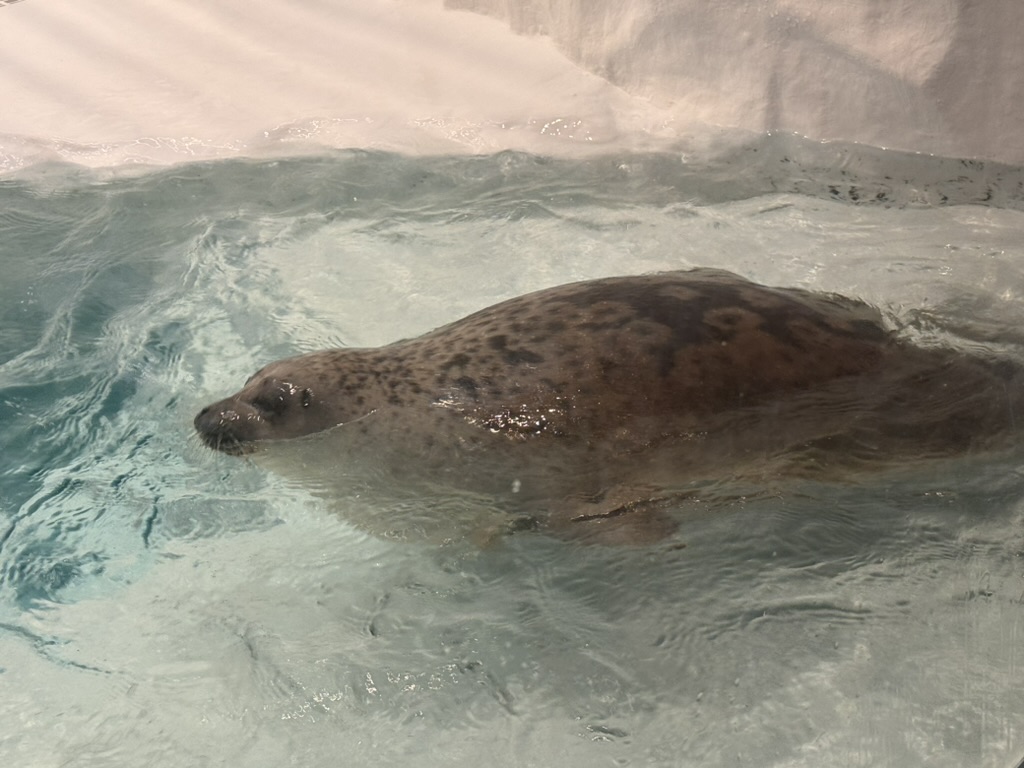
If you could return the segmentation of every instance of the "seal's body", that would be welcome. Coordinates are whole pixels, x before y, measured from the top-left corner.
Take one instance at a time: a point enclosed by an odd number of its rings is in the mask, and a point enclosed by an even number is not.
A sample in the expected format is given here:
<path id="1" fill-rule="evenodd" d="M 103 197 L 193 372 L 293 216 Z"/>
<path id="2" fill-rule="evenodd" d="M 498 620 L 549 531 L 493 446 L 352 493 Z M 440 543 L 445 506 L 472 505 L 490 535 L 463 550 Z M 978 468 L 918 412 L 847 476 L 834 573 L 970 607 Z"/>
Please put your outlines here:
<path id="1" fill-rule="evenodd" d="M 842 297 L 760 286 L 723 271 L 695 271 L 600 279 L 539 291 L 497 304 L 420 337 L 373 349 L 334 349 L 281 360 L 258 371 L 237 394 L 201 410 L 194 427 L 209 446 L 231 453 L 247 452 L 262 442 L 331 430 L 364 460 L 368 452 L 399 474 L 417 468 L 458 486 L 489 493 L 510 490 L 524 499 L 578 498 L 561 517 L 566 520 L 597 520 L 617 516 L 665 488 L 797 451 L 809 456 L 843 434 L 843 444 L 872 452 L 871 441 L 902 445 L 908 440 L 934 442 L 956 424 L 962 433 L 985 412 L 1000 413 L 1001 403 L 975 402 L 985 391 L 1006 390 L 1006 379 L 988 367 L 952 354 L 917 349 L 894 339 L 873 307 Z M 923 398 L 933 416 L 914 421 L 906 406 Z M 960 412 L 948 407 L 953 401 L 978 407 Z M 956 439 L 968 447 L 973 439 L 966 432 Z"/>

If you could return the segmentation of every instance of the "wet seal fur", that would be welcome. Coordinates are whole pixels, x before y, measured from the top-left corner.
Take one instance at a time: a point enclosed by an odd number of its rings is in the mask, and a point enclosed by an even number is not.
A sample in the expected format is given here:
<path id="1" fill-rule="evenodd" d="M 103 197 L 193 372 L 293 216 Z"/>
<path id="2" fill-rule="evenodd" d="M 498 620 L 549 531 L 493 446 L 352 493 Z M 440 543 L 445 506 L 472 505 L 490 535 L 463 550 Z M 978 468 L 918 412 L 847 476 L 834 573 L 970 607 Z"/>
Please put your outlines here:
<path id="1" fill-rule="evenodd" d="M 269 441 L 297 438 L 329 430 L 345 444 L 336 461 L 360 459 L 399 478 L 417 474 L 456 488 L 511 497 L 528 509 L 527 524 L 572 532 L 632 528 L 623 539 L 657 539 L 671 529 L 656 504 L 695 480 L 749 469 L 770 475 L 785 464 L 790 470 L 942 455 L 976 448 L 1011 418 L 1020 398 L 1020 373 L 1015 367 L 946 350 L 919 349 L 893 336 L 874 307 L 844 297 L 760 286 L 728 272 L 704 270 L 591 280 L 538 291 L 494 305 L 417 338 L 370 349 L 333 349 L 276 361 L 256 372 L 239 392 L 200 411 L 194 425 L 206 445 L 229 454 L 246 453 Z"/>

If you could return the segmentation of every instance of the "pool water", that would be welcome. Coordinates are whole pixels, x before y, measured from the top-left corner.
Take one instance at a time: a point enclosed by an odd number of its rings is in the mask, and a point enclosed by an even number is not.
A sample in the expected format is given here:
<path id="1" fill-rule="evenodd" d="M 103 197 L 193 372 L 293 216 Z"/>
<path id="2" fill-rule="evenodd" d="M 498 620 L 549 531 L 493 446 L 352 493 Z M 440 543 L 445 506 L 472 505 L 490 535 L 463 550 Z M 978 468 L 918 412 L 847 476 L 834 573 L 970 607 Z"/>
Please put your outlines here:
<path id="1" fill-rule="evenodd" d="M 248 460 L 213 454 L 192 434 L 191 417 L 271 359 L 330 346 L 374 346 L 417 334 L 512 295 L 577 279 L 701 266 L 726 268 L 763 283 L 839 292 L 870 301 L 911 338 L 1020 359 L 1024 345 L 1024 169 L 772 138 L 713 162 L 665 153 L 561 160 L 511 153 L 479 157 L 417 158 L 361 152 L 107 171 L 43 164 L 0 178 L 0 718 L 0 763 L 7 766 L 212 765 L 548 765 L 1007 766 L 1024 754 L 1024 561 L 1024 483 L 1019 450 L 970 455 L 839 483 L 779 480 L 753 494 L 678 503 L 678 536 L 648 547 L 583 546 L 527 532 L 482 548 L 470 541 L 374 535 L 303 484 Z"/>

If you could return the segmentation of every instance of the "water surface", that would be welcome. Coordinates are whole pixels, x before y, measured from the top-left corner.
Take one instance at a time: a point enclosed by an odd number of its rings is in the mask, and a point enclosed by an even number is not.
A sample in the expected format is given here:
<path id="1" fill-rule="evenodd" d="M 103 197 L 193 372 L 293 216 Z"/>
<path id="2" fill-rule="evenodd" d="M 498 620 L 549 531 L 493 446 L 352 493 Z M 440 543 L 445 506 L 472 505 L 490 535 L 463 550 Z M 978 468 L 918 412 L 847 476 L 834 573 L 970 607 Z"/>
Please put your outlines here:
<path id="1" fill-rule="evenodd" d="M 892 325 L 918 340 L 1018 358 L 1024 349 L 1024 171 L 1010 168 L 776 138 L 710 164 L 664 153 L 565 161 L 512 153 L 474 158 L 411 158 L 360 152 L 271 161 L 224 161 L 158 170 L 86 172 L 67 166 L 37 166 L 0 179 L 0 705 L 3 765 L 333 765 L 337 764 L 552 765 L 1004 766 L 1024 753 L 1021 644 L 1024 483 L 1018 453 L 978 454 L 840 484 L 768 482 L 749 496 L 681 504 L 679 537 L 644 548 L 581 547 L 541 535 L 518 534 L 493 547 L 371 536 L 309 490 L 250 461 L 213 454 L 191 434 L 191 416 L 271 359 L 327 346 L 380 344 L 417 334 L 509 296 L 570 280 L 700 266 L 729 269 L 761 282 L 845 293 L 881 306 Z"/>

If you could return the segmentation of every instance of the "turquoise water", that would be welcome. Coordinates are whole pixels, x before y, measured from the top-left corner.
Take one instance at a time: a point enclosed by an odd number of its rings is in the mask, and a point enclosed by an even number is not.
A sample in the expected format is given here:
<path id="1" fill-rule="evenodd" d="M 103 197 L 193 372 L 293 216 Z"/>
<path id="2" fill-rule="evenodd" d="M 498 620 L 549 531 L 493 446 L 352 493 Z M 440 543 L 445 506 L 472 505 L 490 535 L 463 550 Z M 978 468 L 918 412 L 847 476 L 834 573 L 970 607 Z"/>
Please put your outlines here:
<path id="1" fill-rule="evenodd" d="M 723 267 L 763 282 L 842 292 L 869 300 L 921 343 L 945 343 L 1017 358 L 1024 353 L 1024 172 L 1018 169 L 776 138 L 710 164 L 670 155 L 625 155 L 572 162 L 521 155 L 416 159 L 368 153 L 101 172 L 42 165 L 0 180 L 0 596 L 0 763 L 20 765 L 333 765 L 339 763 L 474 765 L 1006 765 L 1024 753 L 1021 647 L 1024 588 L 1023 482 L 1018 453 L 979 454 L 834 485 L 772 481 L 752 496 L 680 504 L 680 537 L 646 549 L 580 547 L 540 535 L 520 534 L 489 548 L 369 535 L 356 519 L 286 476 L 206 450 L 192 434 L 191 417 L 270 359 L 326 346 L 379 344 L 414 335 L 508 296 L 572 279 L 697 266 Z"/>

